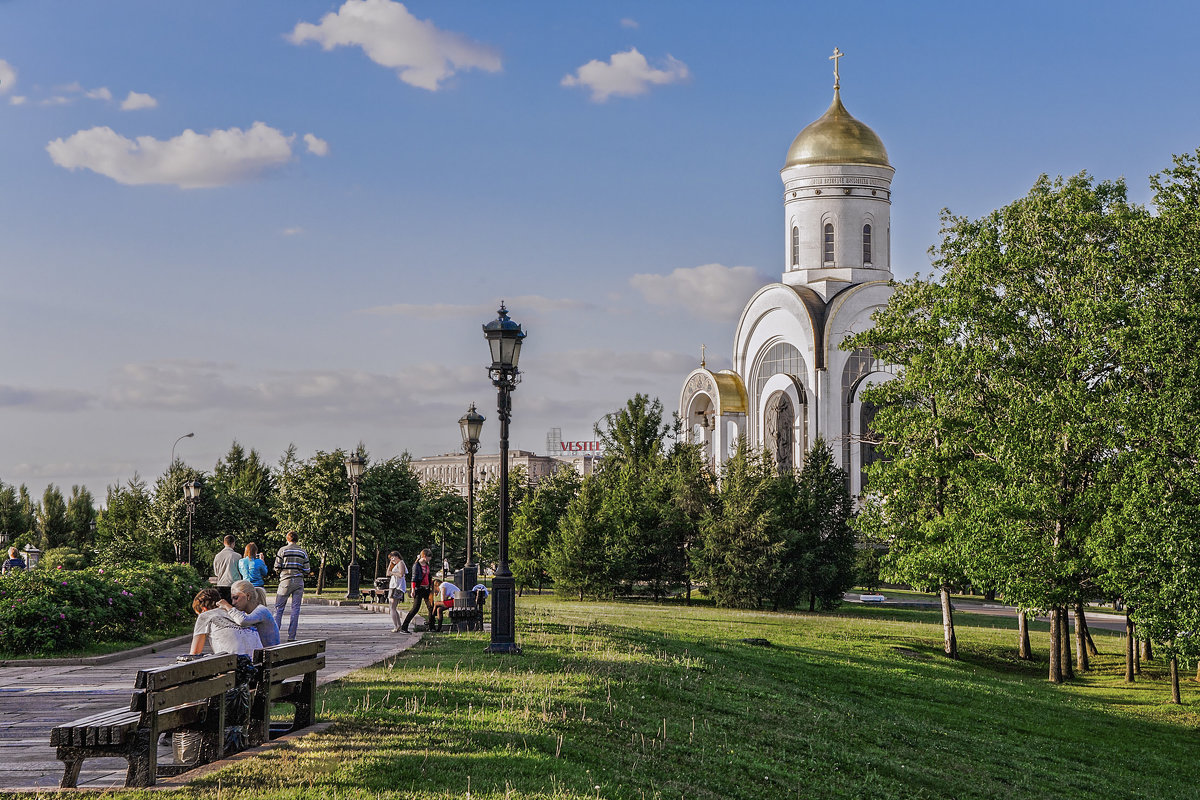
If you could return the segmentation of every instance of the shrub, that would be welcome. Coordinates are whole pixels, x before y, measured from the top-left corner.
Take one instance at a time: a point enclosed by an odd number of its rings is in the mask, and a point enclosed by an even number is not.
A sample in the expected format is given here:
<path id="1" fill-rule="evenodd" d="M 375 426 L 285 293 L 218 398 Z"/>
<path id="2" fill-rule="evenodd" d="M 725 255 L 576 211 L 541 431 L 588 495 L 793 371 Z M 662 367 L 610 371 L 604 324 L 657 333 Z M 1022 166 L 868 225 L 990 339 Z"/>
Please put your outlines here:
<path id="1" fill-rule="evenodd" d="M 75 549 L 63 546 L 47 550 L 42 554 L 38 563 L 38 569 L 43 568 L 53 570 L 61 566 L 67 570 L 78 570 L 87 567 L 87 556 Z"/>
<path id="2" fill-rule="evenodd" d="M 172 564 L 132 563 L 117 569 L 100 567 L 75 571 L 64 569 L 37 569 L 11 573 L 0 577 L 0 652 L 10 655 L 52 655 L 110 642 L 134 641 L 177 630 L 192 614 L 189 602 L 203 584 L 194 568 Z"/>

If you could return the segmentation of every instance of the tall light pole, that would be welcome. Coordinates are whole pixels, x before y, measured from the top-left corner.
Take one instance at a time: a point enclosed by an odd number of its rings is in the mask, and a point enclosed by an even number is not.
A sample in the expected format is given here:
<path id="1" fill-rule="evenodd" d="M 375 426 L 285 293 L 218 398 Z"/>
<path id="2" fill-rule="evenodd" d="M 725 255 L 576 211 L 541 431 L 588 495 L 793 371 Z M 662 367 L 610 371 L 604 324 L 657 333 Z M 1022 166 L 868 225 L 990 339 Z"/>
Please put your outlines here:
<path id="1" fill-rule="evenodd" d="M 500 421 L 499 486 L 499 519 L 498 523 L 499 561 L 492 585 L 492 619 L 491 642 L 487 649 L 488 653 L 519 653 L 520 649 L 515 642 L 515 580 L 508 566 L 509 491 L 508 486 L 508 428 L 511 416 L 511 394 L 520 380 L 518 361 L 523 340 L 527 335 L 518 324 L 510 319 L 502 301 L 497 319 L 484 325 L 483 332 L 491 350 L 492 362 L 487 372 L 498 390 L 498 416 Z"/>
<path id="2" fill-rule="evenodd" d="M 192 565 L 193 520 L 196 504 L 200 494 L 201 488 L 201 484 L 194 479 L 184 483 L 183 487 L 184 495 L 188 518 L 188 531 L 187 564 Z"/>
<path id="3" fill-rule="evenodd" d="M 183 438 L 192 438 L 195 436 L 194 432 L 191 432 L 178 437 L 172 445 L 170 466 L 172 467 L 175 463 L 175 447 Z"/>
<path id="4" fill-rule="evenodd" d="M 360 598 L 359 586 L 360 580 L 360 566 L 357 559 L 357 534 L 356 527 L 357 505 L 359 493 L 359 485 L 365 466 L 365 459 L 356 454 L 345 459 L 345 463 L 352 501 L 352 525 L 351 560 L 348 566 L 348 587 L 346 598 L 356 600 Z"/>
<path id="5" fill-rule="evenodd" d="M 476 405 L 472 403 L 468 411 L 459 421 L 462 438 L 462 447 L 467 456 L 467 479 L 468 486 L 467 499 L 466 558 L 464 569 L 463 588 L 469 591 L 478 581 L 478 568 L 473 562 L 474 532 L 474 457 L 479 448 L 481 431 L 485 418 L 476 411 Z"/>

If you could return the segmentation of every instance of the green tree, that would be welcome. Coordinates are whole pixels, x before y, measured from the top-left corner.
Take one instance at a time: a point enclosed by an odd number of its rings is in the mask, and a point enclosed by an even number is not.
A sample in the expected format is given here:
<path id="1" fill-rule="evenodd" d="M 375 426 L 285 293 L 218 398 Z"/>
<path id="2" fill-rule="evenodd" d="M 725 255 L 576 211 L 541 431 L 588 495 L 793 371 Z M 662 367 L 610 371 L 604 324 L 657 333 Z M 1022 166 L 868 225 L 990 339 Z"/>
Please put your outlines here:
<path id="1" fill-rule="evenodd" d="M 477 549 L 478 563 L 495 565 L 498 558 L 499 505 L 500 491 L 498 475 L 486 481 L 476 496 L 475 545 Z M 527 470 L 518 464 L 509 471 L 510 555 L 511 559 L 511 531 L 512 521 L 520 511 L 520 507 L 531 490 Z"/>
<path id="2" fill-rule="evenodd" d="M 340 449 L 330 452 L 318 451 L 307 461 L 301 462 L 296 458 L 294 446 L 289 446 L 281 460 L 277 478 L 279 489 L 274 512 L 279 531 L 296 531 L 304 547 L 319 560 L 317 589 L 324 590 L 328 562 L 346 564 L 349 560 L 351 513 L 350 491 L 345 474 L 346 452 Z"/>
<path id="3" fill-rule="evenodd" d="M 817 439 L 805 455 L 803 469 L 791 481 L 783 480 L 787 497 L 783 501 L 792 507 L 791 530 L 781 565 L 782 577 L 776 582 L 775 596 L 777 604 L 794 605 L 799 599 L 807 600 L 810 611 L 832 609 L 840 604 L 844 592 L 852 586 L 855 578 L 855 537 L 849 523 L 853 509 L 846 472 L 835 464 L 832 449 L 821 439 Z"/>
<path id="4" fill-rule="evenodd" d="M 694 554 L 694 571 L 703 581 L 719 606 L 734 608 L 757 608 L 777 579 L 780 561 L 786 545 L 785 532 L 778 502 L 778 479 L 773 462 L 765 453 L 751 451 L 742 439 L 733 455 L 723 467 L 716 502 L 713 509 L 702 524 L 702 545 Z"/>
<path id="5" fill-rule="evenodd" d="M 68 526 L 66 501 L 60 489 L 52 484 L 45 489 L 41 503 L 36 508 L 37 526 L 41 535 L 41 546 L 45 549 L 61 547 L 69 544 L 71 536 Z"/>
<path id="6" fill-rule="evenodd" d="M 114 566 L 123 566 L 132 561 L 161 561 L 161 554 L 154 545 L 141 534 L 145 519 L 150 513 L 151 499 L 141 478 L 136 473 L 126 484 L 107 487 L 106 503 L 97 518 L 97 536 L 98 562 Z"/>
<path id="7" fill-rule="evenodd" d="M 263 541 L 268 533 L 274 529 L 275 521 L 271 512 L 274 489 L 274 477 L 269 467 L 262 459 L 257 450 L 251 449 L 248 454 L 240 443 L 234 440 L 227 454 L 216 464 L 210 477 L 206 480 L 201 502 L 212 502 L 218 514 L 214 532 L 220 536 L 233 533 L 241 541 Z"/>
<path id="8" fill-rule="evenodd" d="M 570 504 L 579 493 L 583 479 L 576 470 L 565 466 L 552 476 L 542 480 L 525 500 L 513 518 L 510 540 L 511 567 L 520 594 L 526 587 L 537 585 L 540 590 L 548 574 L 551 546 L 557 540 L 560 525 L 565 517 Z"/>
<path id="9" fill-rule="evenodd" d="M 552 541 L 547 566 L 557 594 L 564 597 L 577 596 L 580 601 L 589 596 L 604 598 L 612 597 L 621 565 L 612 555 L 613 526 L 605 514 L 605 490 L 598 476 L 594 474 L 583 479 L 579 493 L 569 503 L 564 517 L 560 524 L 559 535 Z"/>
<path id="10" fill-rule="evenodd" d="M 89 489 L 73 484 L 70 498 L 67 503 L 66 513 L 69 545 L 77 550 L 84 550 L 92 546 L 94 537 L 92 527 L 96 519 L 95 500 Z"/>

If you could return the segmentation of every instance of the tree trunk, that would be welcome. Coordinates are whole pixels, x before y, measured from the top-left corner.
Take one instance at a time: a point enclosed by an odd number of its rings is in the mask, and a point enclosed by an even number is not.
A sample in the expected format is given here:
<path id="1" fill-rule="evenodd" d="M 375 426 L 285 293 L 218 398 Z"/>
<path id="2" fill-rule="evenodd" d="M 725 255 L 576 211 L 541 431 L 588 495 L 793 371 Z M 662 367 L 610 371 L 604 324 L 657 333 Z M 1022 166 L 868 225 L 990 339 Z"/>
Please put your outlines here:
<path id="1" fill-rule="evenodd" d="M 958 659 L 957 641 L 954 628 L 949 586 L 942 585 L 940 591 L 944 636 L 944 652 L 951 659 Z"/>
<path id="2" fill-rule="evenodd" d="M 988 589 L 984 594 L 984 602 L 994 602 L 996 598 L 996 589 Z"/>
<path id="3" fill-rule="evenodd" d="M 1091 657 L 1099 654 L 1098 648 L 1096 646 L 1090 633 L 1090 627 L 1087 623 L 1085 615 L 1082 620 L 1084 633 L 1086 641 L 1088 652 Z"/>
<path id="4" fill-rule="evenodd" d="M 1071 633 L 1068 614 L 1065 606 L 1059 606 L 1055 611 L 1059 618 L 1059 645 L 1061 649 L 1061 666 L 1064 680 L 1073 680 L 1075 676 L 1072 662 L 1071 645 Z"/>
<path id="5" fill-rule="evenodd" d="M 1048 681 L 1058 684 L 1063 683 L 1063 674 L 1061 666 L 1060 623 L 1060 619 L 1055 609 L 1051 609 L 1049 614 L 1050 628 L 1049 666 Z"/>
<path id="6" fill-rule="evenodd" d="M 1182 704 L 1179 681 L 1178 658 L 1174 653 L 1170 660 L 1171 698 L 1171 704 Z"/>
<path id="7" fill-rule="evenodd" d="M 1197 664 L 1197 670 L 1195 680 L 1200 683 L 1200 661 L 1198 661 Z"/>
<path id="8" fill-rule="evenodd" d="M 1081 672 L 1090 671 L 1090 665 L 1088 656 L 1085 615 L 1084 607 L 1082 601 L 1077 601 L 1074 611 L 1075 617 L 1076 671 Z"/>
<path id="9" fill-rule="evenodd" d="M 815 607 L 816 601 L 815 594 L 810 594 L 809 612 L 815 612 Z"/>
<path id="10" fill-rule="evenodd" d="M 1135 681 L 1136 672 L 1135 667 L 1135 655 L 1136 651 L 1134 635 L 1134 624 L 1130 617 L 1126 611 L 1125 638 L 1126 664 L 1125 677 L 1125 682 L 1132 683 Z"/>
<path id="11" fill-rule="evenodd" d="M 1141 674 L 1141 662 L 1142 650 L 1141 643 L 1136 638 L 1136 624 L 1135 626 L 1134 653 L 1134 669 L 1136 674 Z"/>
<path id="12" fill-rule="evenodd" d="M 1019 658 L 1023 660 L 1032 660 L 1032 654 L 1029 635 L 1028 614 L 1025 609 L 1019 609 L 1017 614 L 1019 629 Z"/>
<path id="13" fill-rule="evenodd" d="M 1142 640 L 1143 648 L 1143 658 L 1147 661 L 1151 661 L 1154 659 L 1152 643 L 1149 637 Z"/>
<path id="14" fill-rule="evenodd" d="M 320 594 L 324 590 L 325 580 L 326 554 L 322 553 L 320 558 L 320 562 L 317 579 L 317 594 Z"/>

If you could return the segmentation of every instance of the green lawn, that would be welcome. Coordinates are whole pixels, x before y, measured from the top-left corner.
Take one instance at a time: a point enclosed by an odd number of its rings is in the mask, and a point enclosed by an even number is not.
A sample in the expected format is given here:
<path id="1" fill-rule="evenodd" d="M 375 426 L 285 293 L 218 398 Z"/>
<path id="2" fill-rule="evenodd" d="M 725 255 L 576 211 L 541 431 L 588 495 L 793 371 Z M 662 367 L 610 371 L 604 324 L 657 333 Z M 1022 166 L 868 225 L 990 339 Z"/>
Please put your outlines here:
<path id="1" fill-rule="evenodd" d="M 1197 684 L 1185 681 L 1185 706 L 1170 706 L 1161 662 L 1151 664 L 1132 688 L 1121 684 L 1120 638 L 1096 637 L 1103 652 L 1093 673 L 1067 686 L 1045 682 L 1045 634 L 1033 633 L 1042 660 L 1028 665 L 1015 658 L 1016 633 L 1002 619 L 957 615 L 962 662 L 942 658 L 938 617 L 927 612 L 851 606 L 836 614 L 734 612 L 701 607 L 560 602 L 548 596 L 520 598 L 518 634 L 523 656 L 484 656 L 484 635 L 432 635 L 402 656 L 322 690 L 320 716 L 335 727 L 192 783 L 192 790 L 206 798 L 335 798 L 382 795 L 457 798 L 859 798 L 1195 798 L 1198 792 L 1191 768 L 1198 754 Z M 743 643 L 746 638 L 766 639 L 770 646 Z"/>

